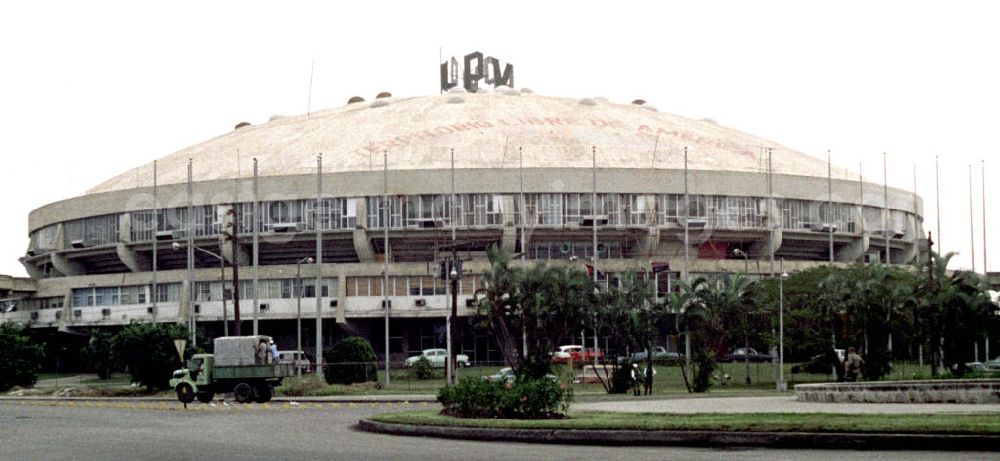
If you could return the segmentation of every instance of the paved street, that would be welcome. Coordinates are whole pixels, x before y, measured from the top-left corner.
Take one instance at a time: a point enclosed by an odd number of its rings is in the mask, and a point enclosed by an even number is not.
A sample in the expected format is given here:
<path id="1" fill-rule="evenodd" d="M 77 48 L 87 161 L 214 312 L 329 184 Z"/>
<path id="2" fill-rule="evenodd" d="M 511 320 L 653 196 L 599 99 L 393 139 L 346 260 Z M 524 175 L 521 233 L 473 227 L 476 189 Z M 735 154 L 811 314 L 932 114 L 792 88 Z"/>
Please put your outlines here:
<path id="1" fill-rule="evenodd" d="M 652 399 L 641 397 L 630 400 L 622 400 L 586 403 L 580 403 L 573 406 L 574 410 L 591 410 L 625 412 L 682 413 L 819 413 L 864 414 L 884 413 L 897 414 L 968 413 L 997 413 L 1000 418 L 1000 404 L 877 404 L 861 403 L 839 404 L 804 402 L 797 401 L 794 396 L 775 396 L 773 397 L 737 397 Z"/>
<path id="2" fill-rule="evenodd" d="M 238 459 L 259 460 L 318 459 L 360 460 L 431 459 L 435 460 L 524 459 L 556 460 L 607 459 L 676 459 L 693 460 L 724 459 L 755 460 L 792 459 L 854 460 L 859 459 L 966 460 L 991 458 L 993 453 L 877 452 L 801 450 L 669 448 L 661 447 L 600 447 L 479 442 L 379 435 L 359 431 L 354 427 L 360 418 L 379 412 L 429 408 L 423 404 L 322 404 L 318 403 L 232 406 L 192 405 L 186 412 L 175 402 L 128 403 L 124 402 L 9 402 L 0 402 L 0 460 L 76 459 L 81 460 L 131 459 L 210 460 Z"/>

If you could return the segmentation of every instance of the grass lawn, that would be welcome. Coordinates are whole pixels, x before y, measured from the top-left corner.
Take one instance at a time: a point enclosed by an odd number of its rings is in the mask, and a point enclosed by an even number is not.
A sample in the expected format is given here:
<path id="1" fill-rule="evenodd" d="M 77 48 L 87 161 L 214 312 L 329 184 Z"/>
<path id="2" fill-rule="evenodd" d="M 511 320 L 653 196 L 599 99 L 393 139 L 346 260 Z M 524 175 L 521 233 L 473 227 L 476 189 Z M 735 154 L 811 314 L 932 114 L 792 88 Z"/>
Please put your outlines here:
<path id="1" fill-rule="evenodd" d="M 759 413 L 753 414 L 658 414 L 645 413 L 633 414 L 602 412 L 570 412 L 568 418 L 559 420 L 463 419 L 444 416 L 433 410 L 373 415 L 370 419 L 380 422 L 425 425 L 496 428 L 544 429 L 618 429 L 692 431 L 697 430 L 720 431 L 773 432 L 832 432 L 965 434 L 1000 435 L 1000 417 L 994 414 L 972 414 L 968 415 L 948 414 L 916 414 L 896 415 L 876 414 L 854 415 L 813 413 L 808 414 Z"/>

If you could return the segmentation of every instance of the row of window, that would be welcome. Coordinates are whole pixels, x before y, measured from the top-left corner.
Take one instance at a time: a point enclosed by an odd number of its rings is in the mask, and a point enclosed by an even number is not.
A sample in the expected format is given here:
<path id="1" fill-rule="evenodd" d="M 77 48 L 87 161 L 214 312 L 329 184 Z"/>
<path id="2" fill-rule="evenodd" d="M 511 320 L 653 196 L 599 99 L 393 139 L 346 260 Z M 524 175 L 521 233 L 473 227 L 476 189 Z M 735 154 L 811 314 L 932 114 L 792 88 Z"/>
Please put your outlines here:
<path id="1" fill-rule="evenodd" d="M 362 199 L 367 207 L 367 224 L 370 229 L 438 228 L 454 226 L 463 228 L 476 227 L 497 227 L 503 224 L 505 211 L 512 213 L 512 221 L 530 226 L 557 227 L 578 224 L 587 216 L 607 217 L 607 226 L 647 225 L 651 223 L 666 227 L 683 227 L 683 218 L 702 220 L 708 226 L 725 229 L 762 229 L 766 228 L 767 198 L 756 197 L 688 195 L 686 202 L 684 194 L 664 194 L 652 195 L 601 193 L 594 196 L 589 193 L 555 193 L 551 194 L 524 194 L 511 196 L 514 210 L 504 210 L 504 197 L 498 194 L 456 194 L 454 204 L 450 194 L 379 197 L 293 200 L 262 202 L 260 228 L 263 232 L 276 231 L 296 232 L 322 230 L 354 229 L 357 225 L 357 208 Z M 856 223 L 862 218 L 868 231 L 885 230 L 884 208 L 865 206 L 860 217 L 855 215 L 854 205 L 794 199 L 777 199 L 783 229 L 800 229 L 834 223 L 836 232 L 857 232 Z M 226 230 L 227 223 L 235 223 L 238 234 L 252 233 L 253 203 L 239 203 L 234 208 L 213 205 L 193 207 L 191 227 L 195 237 L 218 235 Z M 149 241 L 166 232 L 179 239 L 188 224 L 187 207 L 136 211 L 130 214 L 130 236 L 132 241 Z M 76 247 L 111 244 L 119 241 L 119 215 L 104 215 L 65 222 L 65 247 Z M 55 248 L 56 226 L 49 226 L 32 233 L 31 249 L 46 251 Z M 891 230 L 906 230 L 910 214 L 899 210 L 890 210 L 889 223 Z"/>

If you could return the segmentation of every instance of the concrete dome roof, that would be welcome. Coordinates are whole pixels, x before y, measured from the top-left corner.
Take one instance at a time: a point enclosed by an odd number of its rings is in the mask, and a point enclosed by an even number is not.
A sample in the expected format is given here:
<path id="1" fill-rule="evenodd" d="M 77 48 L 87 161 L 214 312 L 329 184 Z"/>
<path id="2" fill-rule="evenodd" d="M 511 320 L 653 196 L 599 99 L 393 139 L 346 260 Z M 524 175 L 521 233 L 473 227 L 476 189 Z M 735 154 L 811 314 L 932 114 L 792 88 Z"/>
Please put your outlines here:
<path id="1" fill-rule="evenodd" d="M 822 177 L 828 175 L 825 161 L 707 120 L 698 120 L 656 111 L 652 106 L 614 103 L 598 98 L 576 99 L 544 96 L 508 89 L 491 93 L 468 94 L 463 92 L 412 98 L 383 98 L 299 116 L 273 117 L 268 123 L 240 127 L 226 134 L 163 157 L 158 162 L 158 181 L 160 185 L 186 182 L 188 158 L 193 159 L 194 181 L 246 178 L 252 176 L 252 158 L 258 158 L 260 176 L 315 174 L 316 155 L 322 152 L 324 173 L 377 170 L 382 169 L 382 151 L 388 152 L 388 168 L 393 170 L 446 169 L 450 167 L 449 150 L 455 149 L 455 168 L 519 168 L 519 148 L 522 148 L 524 168 L 569 167 L 591 167 L 591 146 L 596 146 L 598 168 L 683 169 L 683 148 L 687 146 L 690 169 L 766 172 L 766 155 L 762 146 L 775 146 L 772 163 L 774 173 Z M 87 192 L 95 193 L 151 186 L 153 164 L 148 164 L 111 178 Z M 844 169 L 833 171 L 836 178 L 856 178 Z"/>

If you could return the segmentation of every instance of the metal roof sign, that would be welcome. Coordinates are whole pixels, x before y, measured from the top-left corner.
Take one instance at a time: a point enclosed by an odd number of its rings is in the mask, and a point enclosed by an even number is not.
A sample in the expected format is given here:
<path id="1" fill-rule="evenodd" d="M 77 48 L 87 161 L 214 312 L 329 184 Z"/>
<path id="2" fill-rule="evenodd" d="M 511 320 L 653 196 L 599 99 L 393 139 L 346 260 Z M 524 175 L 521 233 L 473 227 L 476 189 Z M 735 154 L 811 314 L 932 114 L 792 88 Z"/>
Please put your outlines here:
<path id="1" fill-rule="evenodd" d="M 500 61 L 494 57 L 484 57 L 483 53 L 476 51 L 465 56 L 461 72 L 462 74 L 461 80 L 465 89 L 472 94 L 478 90 L 480 79 L 486 84 L 494 87 L 503 86 L 513 87 L 514 83 L 513 76 L 513 64 L 505 64 L 502 70 Z M 440 75 L 441 91 L 447 91 L 459 85 L 459 62 L 454 56 L 440 64 Z"/>

